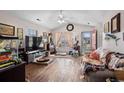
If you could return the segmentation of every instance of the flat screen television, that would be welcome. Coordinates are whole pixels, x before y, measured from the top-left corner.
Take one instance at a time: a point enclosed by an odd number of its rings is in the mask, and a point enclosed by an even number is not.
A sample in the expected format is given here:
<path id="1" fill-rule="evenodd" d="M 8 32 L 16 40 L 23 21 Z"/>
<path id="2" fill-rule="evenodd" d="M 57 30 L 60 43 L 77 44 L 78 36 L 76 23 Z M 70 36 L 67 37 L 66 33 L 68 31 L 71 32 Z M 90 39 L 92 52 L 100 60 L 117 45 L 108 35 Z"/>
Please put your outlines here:
<path id="1" fill-rule="evenodd" d="M 32 46 L 33 50 L 37 50 L 38 48 L 37 41 L 37 37 L 33 37 L 33 45 Z"/>
<path id="2" fill-rule="evenodd" d="M 42 37 L 38 37 L 35 39 L 33 40 L 37 42 L 33 45 L 35 45 L 35 50 L 37 48 L 38 49 L 42 49 L 40 50 L 44 49 L 44 44 L 42 40 Z"/>
<path id="3" fill-rule="evenodd" d="M 39 49 L 44 49 L 44 48 L 40 46 L 42 41 L 42 37 L 38 37 L 26 36 L 25 39 L 26 47 L 26 51 L 31 51 Z"/>
<path id="4" fill-rule="evenodd" d="M 29 41 L 28 44 L 29 42 L 29 47 L 32 47 L 33 45 L 33 38 L 31 37 L 29 37 Z"/>
<path id="5" fill-rule="evenodd" d="M 33 49 L 33 37 L 27 36 L 26 35 L 25 39 L 26 51 L 32 51 Z"/>

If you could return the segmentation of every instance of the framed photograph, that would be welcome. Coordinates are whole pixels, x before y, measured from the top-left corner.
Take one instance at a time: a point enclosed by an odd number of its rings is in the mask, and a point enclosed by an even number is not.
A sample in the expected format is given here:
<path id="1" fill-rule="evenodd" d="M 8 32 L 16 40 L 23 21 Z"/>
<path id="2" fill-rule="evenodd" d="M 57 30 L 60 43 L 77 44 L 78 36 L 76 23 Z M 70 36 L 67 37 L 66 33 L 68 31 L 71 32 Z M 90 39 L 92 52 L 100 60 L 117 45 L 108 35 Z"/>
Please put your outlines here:
<path id="1" fill-rule="evenodd" d="M 118 13 L 118 14 L 114 16 L 111 20 L 111 33 L 121 32 L 120 31 L 120 13 Z"/>
<path id="2" fill-rule="evenodd" d="M 15 26 L 8 25 L 6 24 L 0 23 L 0 35 L 1 35 L 14 36 L 15 34 Z"/>
<path id="3" fill-rule="evenodd" d="M 23 40 L 23 28 L 17 28 L 17 37 L 21 40 Z"/>
<path id="4" fill-rule="evenodd" d="M 104 24 L 104 32 L 107 33 L 109 32 L 109 22 L 108 22 Z"/>

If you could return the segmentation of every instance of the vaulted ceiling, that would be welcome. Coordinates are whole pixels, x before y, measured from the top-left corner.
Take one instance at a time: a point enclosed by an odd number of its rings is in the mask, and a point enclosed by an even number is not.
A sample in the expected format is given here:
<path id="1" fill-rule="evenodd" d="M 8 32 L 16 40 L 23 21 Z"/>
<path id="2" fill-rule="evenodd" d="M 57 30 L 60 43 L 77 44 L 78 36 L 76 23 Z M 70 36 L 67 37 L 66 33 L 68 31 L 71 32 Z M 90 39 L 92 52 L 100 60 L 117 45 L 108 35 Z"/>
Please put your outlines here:
<path id="1" fill-rule="evenodd" d="M 34 22 L 34 23 L 39 24 L 50 29 L 53 29 L 60 26 L 61 24 L 57 22 L 58 20 L 58 15 L 60 14 L 60 10 L 7 10 L 3 12 L 5 12 L 11 14 L 11 15 L 19 17 L 19 18 Z M 63 10 L 62 15 L 63 13 L 64 19 L 65 19 L 67 23 L 72 23 L 79 24 L 88 25 L 95 26 L 97 24 L 102 22 L 104 18 L 103 18 L 105 14 L 108 11 L 103 10 L 105 11 L 101 10 Z"/>

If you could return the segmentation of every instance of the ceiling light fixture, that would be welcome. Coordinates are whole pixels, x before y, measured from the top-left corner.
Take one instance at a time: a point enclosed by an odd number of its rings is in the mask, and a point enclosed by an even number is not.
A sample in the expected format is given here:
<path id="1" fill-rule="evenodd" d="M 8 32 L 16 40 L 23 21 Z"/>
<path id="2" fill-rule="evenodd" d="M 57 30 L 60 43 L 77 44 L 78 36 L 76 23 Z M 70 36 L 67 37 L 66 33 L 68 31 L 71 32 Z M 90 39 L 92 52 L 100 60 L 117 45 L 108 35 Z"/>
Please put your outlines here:
<path id="1" fill-rule="evenodd" d="M 58 21 L 57 22 L 61 24 L 65 22 L 63 12 L 61 9 L 60 12 L 58 16 Z"/>

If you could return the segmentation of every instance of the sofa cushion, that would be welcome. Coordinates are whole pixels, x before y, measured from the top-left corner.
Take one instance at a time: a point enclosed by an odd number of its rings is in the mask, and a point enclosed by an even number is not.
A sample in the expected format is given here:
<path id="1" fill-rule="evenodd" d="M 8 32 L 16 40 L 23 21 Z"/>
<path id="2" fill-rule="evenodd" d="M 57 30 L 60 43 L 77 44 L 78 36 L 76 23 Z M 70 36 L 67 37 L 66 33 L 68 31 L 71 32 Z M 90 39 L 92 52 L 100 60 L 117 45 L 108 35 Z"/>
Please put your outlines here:
<path id="1" fill-rule="evenodd" d="M 106 64 L 106 57 L 109 52 L 110 54 L 110 50 L 102 48 L 101 46 L 100 48 L 99 48 L 91 53 L 90 56 L 90 58 L 95 59 L 101 61 L 101 62 Z"/>
<path id="2" fill-rule="evenodd" d="M 124 66 L 124 58 L 122 59 L 123 58 L 119 59 L 118 63 L 116 64 L 116 68 L 123 68 Z"/>
<path id="3" fill-rule="evenodd" d="M 110 51 L 107 49 L 102 49 L 100 50 L 99 48 L 98 52 L 100 55 L 100 61 L 106 64 L 106 57 L 108 53 L 109 55 Z"/>
<path id="4" fill-rule="evenodd" d="M 89 58 L 96 60 L 99 60 L 99 54 L 95 51 L 94 51 L 90 53 Z"/>
<path id="5" fill-rule="evenodd" d="M 108 64 L 108 68 L 111 69 L 115 69 L 117 64 L 118 64 L 118 63 L 120 59 L 121 58 L 116 57 L 114 53 L 113 55 L 112 53 L 110 61 Z"/>

